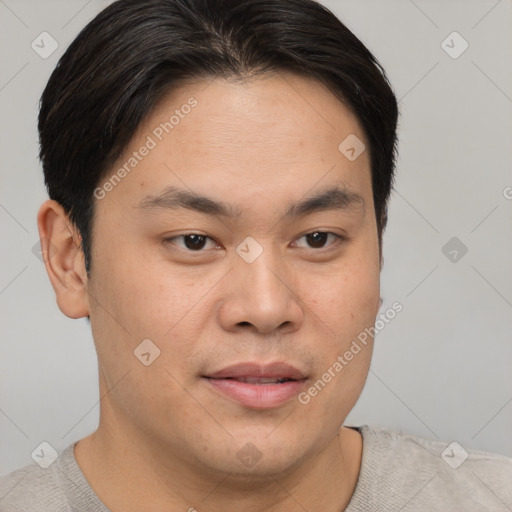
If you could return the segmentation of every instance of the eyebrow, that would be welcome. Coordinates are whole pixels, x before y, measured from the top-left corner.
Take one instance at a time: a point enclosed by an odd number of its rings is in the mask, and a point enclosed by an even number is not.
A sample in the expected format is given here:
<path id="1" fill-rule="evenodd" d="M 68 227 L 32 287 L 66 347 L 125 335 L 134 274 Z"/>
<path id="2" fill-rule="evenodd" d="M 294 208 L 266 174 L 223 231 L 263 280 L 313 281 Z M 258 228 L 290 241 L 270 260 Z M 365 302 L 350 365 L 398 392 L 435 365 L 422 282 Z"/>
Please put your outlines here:
<path id="1" fill-rule="evenodd" d="M 136 208 L 145 211 L 187 209 L 208 215 L 235 218 L 240 216 L 242 212 L 239 208 L 231 204 L 209 198 L 171 185 L 157 195 L 148 195 L 139 202 Z M 289 204 L 282 218 L 291 218 L 309 215 L 314 213 L 333 210 L 348 211 L 352 210 L 359 211 L 364 215 L 365 209 L 365 202 L 362 196 L 341 186 L 334 186 L 307 197 L 296 203 Z"/>

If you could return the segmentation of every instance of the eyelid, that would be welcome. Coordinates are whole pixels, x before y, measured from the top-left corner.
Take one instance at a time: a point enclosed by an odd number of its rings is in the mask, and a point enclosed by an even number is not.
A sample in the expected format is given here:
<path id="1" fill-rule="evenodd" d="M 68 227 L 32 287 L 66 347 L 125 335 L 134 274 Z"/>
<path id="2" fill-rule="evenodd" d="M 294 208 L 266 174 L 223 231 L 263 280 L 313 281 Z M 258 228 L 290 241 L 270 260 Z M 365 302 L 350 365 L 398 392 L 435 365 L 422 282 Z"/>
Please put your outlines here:
<path id="1" fill-rule="evenodd" d="M 322 233 L 332 235 L 336 238 L 335 242 L 328 245 L 320 248 L 303 247 L 301 248 L 310 249 L 316 252 L 319 252 L 323 250 L 328 250 L 334 247 L 339 245 L 339 244 L 348 239 L 344 236 L 327 230 L 315 229 L 316 230 L 311 230 L 301 235 L 295 239 L 295 241 L 299 240 L 311 234 L 318 233 Z"/>
<path id="2" fill-rule="evenodd" d="M 162 240 L 165 243 L 170 243 L 177 246 L 179 249 L 184 251 L 188 253 L 195 253 L 199 254 L 206 251 L 204 248 L 196 251 L 177 245 L 173 240 L 182 238 L 193 235 L 197 235 L 207 239 L 208 240 L 218 246 L 220 245 L 216 240 L 209 236 L 202 233 L 194 232 L 187 232 L 189 233 L 184 233 L 170 237 L 167 237 Z"/>

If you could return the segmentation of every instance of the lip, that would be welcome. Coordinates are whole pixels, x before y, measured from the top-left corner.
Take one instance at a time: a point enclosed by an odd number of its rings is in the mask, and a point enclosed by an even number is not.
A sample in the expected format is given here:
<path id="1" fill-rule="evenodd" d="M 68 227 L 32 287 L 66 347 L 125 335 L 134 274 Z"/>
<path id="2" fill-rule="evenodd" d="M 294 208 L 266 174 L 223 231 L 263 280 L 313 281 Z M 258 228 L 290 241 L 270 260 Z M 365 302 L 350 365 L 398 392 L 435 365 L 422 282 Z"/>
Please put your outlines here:
<path id="1" fill-rule="evenodd" d="M 305 375 L 295 367 L 282 362 L 276 362 L 263 365 L 262 364 L 247 362 L 249 363 L 240 363 L 229 366 L 208 375 L 206 377 L 215 379 L 232 378 L 255 378 L 260 377 L 265 378 L 287 378 L 295 380 L 305 379 Z"/>
<path id="2" fill-rule="evenodd" d="M 279 407 L 294 398 L 302 389 L 306 380 L 306 376 L 296 368 L 286 363 L 277 362 L 264 365 L 256 363 L 241 363 L 230 366 L 202 377 L 208 382 L 212 389 L 244 406 L 255 409 L 266 409 Z M 268 383 L 263 381 L 267 379 L 292 379 L 281 383 Z M 245 382 L 235 379 L 247 379 L 252 382 Z M 262 379 L 263 383 L 257 383 L 258 379 Z"/>

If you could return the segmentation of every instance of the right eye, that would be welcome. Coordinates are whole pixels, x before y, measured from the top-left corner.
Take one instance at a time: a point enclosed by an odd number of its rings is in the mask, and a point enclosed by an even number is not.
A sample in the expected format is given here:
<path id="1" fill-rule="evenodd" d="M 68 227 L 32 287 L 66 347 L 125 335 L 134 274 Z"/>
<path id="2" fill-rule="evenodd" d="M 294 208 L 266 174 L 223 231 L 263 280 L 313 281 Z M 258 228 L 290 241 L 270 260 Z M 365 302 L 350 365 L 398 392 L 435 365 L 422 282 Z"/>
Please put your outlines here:
<path id="1" fill-rule="evenodd" d="M 209 241 L 215 246 L 212 248 L 219 248 L 219 245 L 212 239 L 208 236 L 196 233 L 190 233 L 167 238 L 162 241 L 176 245 L 182 249 L 193 252 L 205 252 L 201 250 L 206 246 Z M 176 242 L 176 240 L 182 241 L 182 244 Z"/>

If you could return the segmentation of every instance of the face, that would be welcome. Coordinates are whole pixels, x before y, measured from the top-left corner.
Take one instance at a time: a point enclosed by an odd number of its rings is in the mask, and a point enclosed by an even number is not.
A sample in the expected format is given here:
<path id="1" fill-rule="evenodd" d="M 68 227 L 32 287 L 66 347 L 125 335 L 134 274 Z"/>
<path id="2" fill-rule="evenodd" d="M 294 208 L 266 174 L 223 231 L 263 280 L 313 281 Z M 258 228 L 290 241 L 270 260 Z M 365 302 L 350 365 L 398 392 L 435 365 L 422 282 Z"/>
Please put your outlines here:
<path id="1" fill-rule="evenodd" d="M 372 349 L 371 340 L 349 361 L 343 357 L 359 334 L 374 323 L 379 307 L 379 248 L 372 194 L 369 153 L 366 149 L 355 159 L 349 159 L 337 148 L 349 134 L 366 141 L 357 118 L 319 82 L 284 73 L 234 83 L 220 79 L 187 83 L 164 98 L 141 126 L 126 151 L 97 188 L 93 234 L 92 271 L 87 284 L 90 319 L 99 360 L 102 392 L 102 420 L 158 453 L 165 450 L 177 460 L 200 471 L 223 471 L 239 474 L 278 474 L 319 453 L 333 438 L 357 400 L 367 376 Z"/>

